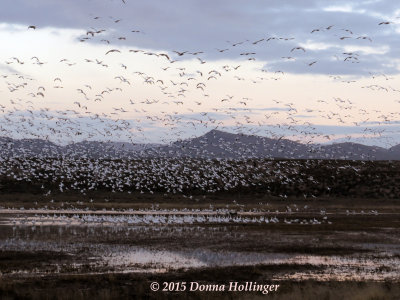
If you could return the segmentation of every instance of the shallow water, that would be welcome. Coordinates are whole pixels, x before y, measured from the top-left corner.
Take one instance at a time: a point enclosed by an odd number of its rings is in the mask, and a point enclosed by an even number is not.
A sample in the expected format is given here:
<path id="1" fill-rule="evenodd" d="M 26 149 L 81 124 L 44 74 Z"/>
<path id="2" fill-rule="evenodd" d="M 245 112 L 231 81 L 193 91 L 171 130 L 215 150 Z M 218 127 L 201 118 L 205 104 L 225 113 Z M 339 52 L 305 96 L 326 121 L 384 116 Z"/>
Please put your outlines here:
<path id="1" fill-rule="evenodd" d="M 158 273 L 189 269 L 260 265 L 269 266 L 292 265 L 305 266 L 301 269 L 296 268 L 292 271 L 278 272 L 272 275 L 273 279 L 282 280 L 286 279 L 297 280 L 311 279 L 326 280 L 400 280 L 400 250 L 397 245 L 383 240 L 375 243 L 357 242 L 344 238 L 342 246 L 351 246 L 364 251 L 355 251 L 343 254 L 303 254 L 295 249 L 313 240 L 315 233 L 308 233 L 307 228 L 315 227 L 302 227 L 305 231 L 297 232 L 271 230 L 270 218 L 277 218 L 276 223 L 299 225 L 301 221 L 295 222 L 289 218 L 260 216 L 240 216 L 196 215 L 191 214 L 165 216 L 148 214 L 138 215 L 109 215 L 105 214 L 89 215 L 37 214 L 0 215 L 0 251 L 15 251 L 17 263 L 18 256 L 27 253 L 37 255 L 34 262 L 21 261 L 19 265 L 11 264 L 2 269 L 3 276 L 24 276 L 53 273 L 74 273 L 83 274 L 115 272 L 119 273 L 142 272 Z M 67 255 L 49 262 L 40 256 L 44 253 L 62 253 Z M 335 234 L 327 238 L 323 232 L 317 240 L 330 244 L 330 239 L 341 235 Z M 282 242 L 292 251 L 282 252 L 273 248 Z M 356 235 L 357 232 L 340 233 L 346 236 Z M 327 221 L 322 226 L 330 226 L 326 219 L 320 218 L 320 222 Z M 321 224 L 309 222 L 308 226 Z"/>
<path id="2" fill-rule="evenodd" d="M 163 225 L 170 224 L 174 225 L 185 224 L 272 224 L 281 223 L 289 225 L 293 224 L 310 225 L 331 224 L 327 216 L 308 217 L 300 216 L 295 217 L 281 216 L 277 213 L 257 213 L 245 212 L 238 214 L 231 214 L 228 212 L 205 211 L 193 212 L 182 211 L 178 212 L 174 211 L 167 211 L 152 213 L 148 211 L 140 212 L 121 212 L 117 213 L 95 212 L 87 212 L 83 213 L 79 212 L 65 211 L 55 213 L 46 212 L 41 210 L 35 212 L 31 211 L 19 212 L 6 212 L 0 219 L 0 225 L 28 225 L 37 226 L 54 225 L 58 226 L 69 225 L 93 225 L 112 226 L 139 225 L 149 224 L 156 225 Z"/>

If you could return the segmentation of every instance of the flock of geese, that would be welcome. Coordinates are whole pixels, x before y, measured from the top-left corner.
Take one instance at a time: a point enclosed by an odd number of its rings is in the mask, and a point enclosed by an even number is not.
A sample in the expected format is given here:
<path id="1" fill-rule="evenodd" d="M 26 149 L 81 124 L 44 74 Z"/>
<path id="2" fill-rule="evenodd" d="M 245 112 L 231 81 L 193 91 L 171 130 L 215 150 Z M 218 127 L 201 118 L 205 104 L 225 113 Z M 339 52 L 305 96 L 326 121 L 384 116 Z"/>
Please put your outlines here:
<path id="1" fill-rule="evenodd" d="M 54 216 L 48 215 L 38 215 L 33 218 L 16 218 L 12 220 L 14 226 L 28 225 L 33 226 L 40 226 L 52 224 L 56 224 L 60 226 L 65 225 L 79 224 L 90 225 L 99 224 L 103 226 L 130 225 L 174 225 L 178 224 L 182 225 L 195 224 L 271 224 L 281 223 L 288 224 L 315 225 L 319 225 L 323 223 L 332 224 L 326 216 L 318 219 L 314 218 L 279 218 L 276 216 L 234 216 L 229 214 L 219 215 L 201 215 L 197 214 L 177 215 L 163 215 L 159 214 L 137 215 L 129 215 L 115 216 L 84 214 L 85 215 L 75 214 L 71 216 L 61 215 Z"/>
<path id="2" fill-rule="evenodd" d="M 265 160 L 258 159 L 242 161 L 221 159 L 215 160 L 157 158 L 137 160 L 117 160 L 84 158 L 80 159 L 65 157 L 56 159 L 43 156 L 34 158 L 30 157 L 19 157 L 3 158 L 0 162 L 0 178 L 3 178 L 1 189 L 7 184 L 7 190 L 18 191 L 22 189 L 42 196 L 50 202 L 61 193 L 81 194 L 87 202 L 99 192 L 104 192 L 104 201 L 108 202 L 113 193 L 120 195 L 122 193 L 136 197 L 141 194 L 150 195 L 171 195 L 178 194 L 193 201 L 202 201 L 202 194 L 226 193 L 245 194 L 251 191 L 285 199 L 296 197 L 311 199 L 319 197 L 339 196 L 361 192 L 359 196 L 368 193 L 373 196 L 380 195 L 387 197 L 397 197 L 399 190 L 395 175 L 391 178 L 378 175 L 370 170 L 376 167 L 364 161 L 358 162 L 336 162 L 320 160 Z M 355 191 L 353 187 L 356 182 L 372 182 L 368 186 L 364 185 Z M 383 167 L 389 172 L 395 172 L 397 165 Z"/>
<path id="3" fill-rule="evenodd" d="M 257 70 L 258 76 L 250 78 L 244 69 L 254 64 L 253 70 L 262 59 L 258 55 L 266 47 L 273 47 L 278 44 L 287 46 L 287 52 L 281 54 L 280 61 L 287 63 L 301 62 L 306 73 L 311 71 L 319 64 L 319 60 L 304 57 L 310 50 L 294 37 L 272 36 L 227 42 L 225 47 L 215 47 L 213 53 L 201 50 L 176 49 L 169 51 L 151 51 L 144 49 L 129 49 L 129 43 L 135 39 L 135 35 L 148 34 L 135 27 L 128 35 L 114 31 L 111 25 L 129 21 L 113 17 L 93 16 L 88 21 L 91 26 L 84 35 L 76 37 L 77 48 L 86 43 L 99 44 L 108 48 L 101 57 L 74 59 L 62 56 L 56 63 L 59 68 L 94 67 L 101 76 L 119 69 L 107 86 L 97 86 L 83 82 L 78 86 L 70 88 L 71 78 L 56 77 L 51 79 L 49 86 L 29 75 L 29 67 L 42 68 L 50 63 L 38 54 L 29 58 L 7 57 L 3 64 L 21 71 L 1 73 L 0 135 L 6 137 L 41 139 L 61 144 L 85 140 L 96 140 L 108 142 L 125 141 L 134 144 L 147 141 L 152 132 L 165 130 L 165 136 L 159 140 L 163 143 L 184 139 L 190 131 L 193 136 L 214 129 L 234 128 L 236 132 L 267 135 L 277 139 L 288 137 L 299 142 L 332 140 L 335 136 L 319 130 L 315 124 L 307 121 L 311 115 L 317 115 L 338 125 L 359 127 L 360 136 L 367 140 L 373 137 L 383 139 L 388 145 L 392 142 L 386 135 L 388 126 L 398 121 L 400 112 L 393 111 L 389 113 L 379 110 L 370 111 L 357 105 L 351 100 L 338 97 L 317 100 L 314 107 L 304 109 L 291 102 L 275 99 L 271 102 L 274 107 L 254 108 L 255 99 L 228 92 L 222 97 L 213 94 L 216 86 L 224 86 L 225 79 L 234 80 L 237 84 L 246 83 L 249 90 L 255 85 L 282 83 L 288 75 L 286 71 L 262 68 Z M 260 176 L 290 180 L 286 164 L 278 173 L 266 175 L 264 167 L 262 175 L 255 170 L 251 178 L 244 178 L 239 168 L 234 169 L 228 162 L 198 164 L 190 160 L 148 160 L 131 164 L 121 161 L 85 160 L 67 159 L 55 160 L 44 155 L 35 159 L 25 157 L 9 158 L 1 157 L 0 174 L 19 181 L 57 182 L 59 191 L 77 190 L 83 193 L 92 190 L 107 188 L 113 191 L 127 191 L 181 193 L 189 189 L 211 192 L 234 189 L 239 186 L 249 186 L 257 184 Z M 350 28 L 342 28 L 336 25 L 328 25 L 309 30 L 310 36 L 328 34 L 338 42 L 351 41 L 362 45 L 374 43 L 374 38 L 364 34 L 357 34 Z M 397 95 L 400 91 L 391 84 L 394 78 L 387 74 L 371 72 L 369 78 L 371 84 L 360 87 L 376 92 L 378 96 Z M 363 63 L 363 53 L 359 51 L 345 51 L 336 55 L 333 59 L 346 68 L 350 66 L 356 68 Z M 151 57 L 153 66 L 160 71 L 138 70 L 128 61 L 113 62 L 130 54 L 136 62 Z M 56 91 L 72 96 L 65 109 L 53 109 L 45 103 L 56 100 L 49 97 L 49 90 L 53 96 Z M 342 87 L 358 81 L 353 77 L 332 74 L 328 78 Z M 130 91 L 136 86 L 159 96 L 141 98 Z M 225 55 L 232 52 L 237 53 L 236 58 L 230 55 L 226 61 L 236 62 L 219 66 L 212 57 L 219 55 L 218 61 L 225 61 Z M 384 20 L 376 24 L 376 27 L 397 26 L 397 22 Z M 27 29 L 33 36 L 41 29 L 35 25 L 29 25 Z M 100 112 L 96 109 L 105 103 L 112 108 L 107 112 Z M 52 193 L 44 186 L 43 193 Z M 126 97 L 124 101 L 114 101 Z"/>

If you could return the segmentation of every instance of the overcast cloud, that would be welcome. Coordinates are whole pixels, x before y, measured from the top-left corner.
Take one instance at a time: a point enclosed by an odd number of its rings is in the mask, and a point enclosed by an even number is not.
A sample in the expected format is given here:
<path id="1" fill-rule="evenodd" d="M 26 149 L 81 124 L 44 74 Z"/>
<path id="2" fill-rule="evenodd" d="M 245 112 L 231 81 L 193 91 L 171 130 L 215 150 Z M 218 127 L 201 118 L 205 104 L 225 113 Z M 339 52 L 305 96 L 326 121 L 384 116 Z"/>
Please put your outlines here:
<path id="1" fill-rule="evenodd" d="M 125 33 L 126 40 L 121 41 L 117 40 L 113 43 L 161 50 L 204 51 L 203 59 L 219 59 L 223 56 L 215 49 L 230 49 L 222 53 L 224 58 L 241 58 L 239 54 L 244 51 L 256 52 L 257 60 L 265 60 L 272 69 L 295 73 L 347 74 L 367 75 L 370 71 L 392 74 L 399 72 L 398 62 L 393 63 L 400 51 L 399 35 L 400 31 L 400 24 L 378 25 L 381 21 L 391 21 L 400 23 L 400 10 L 396 1 L 379 0 L 373 1 L 244 1 L 234 0 L 202 1 L 184 0 L 164 1 L 160 0 L 142 1 L 128 0 L 121 10 L 122 1 L 118 0 L 97 1 L 93 0 L 76 0 L 64 1 L 42 0 L 33 1 L 25 0 L 4 0 L 1 5 L 0 18 L 1 22 L 31 25 L 42 27 L 77 28 L 87 30 L 91 28 L 107 30 L 102 37 L 112 38 L 115 33 Z M 337 60 L 343 61 L 345 49 L 352 49 L 360 55 L 359 60 L 361 66 L 348 61 L 338 64 Z M 253 45 L 256 40 L 271 38 L 294 38 L 288 41 L 278 40 L 263 41 Z M 306 53 L 299 51 L 291 52 L 292 48 L 300 45 L 307 49 Z M 296 61 L 282 60 L 282 56 L 294 56 Z M 89 41 L 93 43 L 100 43 L 100 36 Z M 232 48 L 233 43 L 243 42 L 245 43 Z M 318 61 L 311 68 L 307 65 L 313 61 Z M 131 33 L 138 29 L 142 33 Z M 310 34 L 313 29 L 321 30 Z M 366 37 L 369 39 L 357 39 L 357 37 Z M 342 29 L 350 29 L 352 34 Z M 350 39 L 340 40 L 342 36 Z M 325 29 L 333 25 L 329 31 Z"/>

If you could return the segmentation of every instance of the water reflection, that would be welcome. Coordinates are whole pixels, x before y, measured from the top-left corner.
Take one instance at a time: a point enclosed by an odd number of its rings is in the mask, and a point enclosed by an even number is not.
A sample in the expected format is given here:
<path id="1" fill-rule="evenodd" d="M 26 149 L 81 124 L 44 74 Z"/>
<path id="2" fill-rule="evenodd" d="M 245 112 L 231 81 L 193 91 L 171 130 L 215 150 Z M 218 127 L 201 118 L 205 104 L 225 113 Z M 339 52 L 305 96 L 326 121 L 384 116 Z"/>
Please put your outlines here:
<path id="1" fill-rule="evenodd" d="M 46 273 L 93 273 L 116 272 L 166 272 L 182 269 L 262 265 L 296 265 L 321 267 L 318 271 L 294 268 L 289 272 L 277 272 L 273 278 L 279 280 L 302 280 L 306 279 L 329 280 L 400 280 L 400 249 L 389 244 L 380 243 L 364 245 L 372 252 L 364 252 L 341 255 L 301 255 L 295 251 L 282 253 L 268 249 L 246 250 L 237 250 L 226 245 L 234 245 L 235 241 L 239 243 L 251 238 L 256 242 L 264 237 L 254 227 L 244 232 L 238 224 L 214 225 L 193 224 L 189 225 L 168 225 L 124 224 L 120 223 L 116 226 L 109 224 L 100 225 L 96 222 L 64 222 L 64 217 L 49 217 L 51 221 L 39 216 L 31 216 L 18 223 L 14 217 L 6 222 L 3 218 L 3 225 L 0 225 L 0 239 L 1 251 L 15 251 L 19 253 L 36 253 L 40 256 L 43 251 L 54 253 L 63 253 L 68 255 L 46 265 L 46 260 L 40 265 L 35 265 L 30 268 L 27 264 L 1 271 L 10 275 L 23 275 Z M 293 232 L 282 236 L 280 240 L 293 239 Z M 218 242 L 226 244 L 217 247 Z M 36 219 L 42 218 L 42 223 Z"/>

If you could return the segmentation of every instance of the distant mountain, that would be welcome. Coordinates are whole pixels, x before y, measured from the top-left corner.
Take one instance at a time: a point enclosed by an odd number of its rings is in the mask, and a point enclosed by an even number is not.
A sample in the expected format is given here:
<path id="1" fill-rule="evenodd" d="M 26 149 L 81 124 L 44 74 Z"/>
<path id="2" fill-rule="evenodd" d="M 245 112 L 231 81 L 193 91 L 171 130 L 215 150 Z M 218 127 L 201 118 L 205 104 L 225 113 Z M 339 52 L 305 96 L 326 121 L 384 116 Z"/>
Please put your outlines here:
<path id="1" fill-rule="evenodd" d="M 87 141 L 60 146 L 46 140 L 36 139 L 23 139 L 19 140 L 8 138 L 0 138 L 0 157 L 19 156 L 42 156 L 55 157 L 64 156 L 98 158 L 152 158 L 156 157 L 173 158 L 191 157 L 196 158 L 213 159 L 217 158 L 234 159 L 265 158 L 300 159 L 336 159 L 359 160 L 400 160 L 400 145 L 387 149 L 375 146 L 370 146 L 354 143 L 339 143 L 330 145 L 304 144 L 282 138 L 276 139 L 252 135 L 238 134 L 229 133 L 217 130 L 212 130 L 204 135 L 195 138 L 177 141 L 169 145 L 151 144 L 136 144 L 116 142 L 99 142 Z"/>
<path id="2" fill-rule="evenodd" d="M 394 146 L 388 149 L 389 152 L 388 157 L 393 157 L 390 159 L 394 160 L 398 160 L 400 156 L 400 144 L 395 146 Z"/>
<path id="3" fill-rule="evenodd" d="M 272 158 L 295 159 L 338 159 L 361 160 L 400 160 L 400 145 L 387 149 L 374 146 L 370 146 L 354 143 L 341 143 L 329 145 L 304 144 L 285 139 L 273 139 L 259 136 L 240 134 L 233 134 L 217 130 L 213 130 L 204 135 L 196 138 L 176 142 L 168 146 L 160 147 L 157 150 L 157 155 L 167 157 L 190 157 L 213 158 L 243 159 L 254 158 Z"/>
<path id="4" fill-rule="evenodd" d="M 0 157 L 21 156 L 39 156 L 58 157 L 63 156 L 89 158 L 136 158 L 142 155 L 142 153 L 152 147 L 158 146 L 156 144 L 137 144 L 117 142 L 109 142 L 87 141 L 71 144 L 64 146 L 57 145 L 49 141 L 40 139 L 23 139 L 1 138 L 0 136 Z"/>
<path id="5" fill-rule="evenodd" d="M 390 150 L 383 148 L 375 146 L 368 146 L 356 143 L 347 142 L 345 143 L 340 143 L 329 145 L 321 146 L 318 150 L 318 157 L 323 158 L 343 159 L 358 160 L 390 160 L 395 159 Z M 400 155 L 398 155 L 396 159 L 400 159 Z"/>
<path id="6" fill-rule="evenodd" d="M 239 134 L 234 134 L 216 130 L 212 130 L 204 135 L 196 138 L 175 142 L 170 145 L 162 147 L 158 147 L 157 151 L 158 155 L 166 157 L 186 157 L 217 158 L 240 159 L 263 157 L 270 158 L 276 157 L 285 158 L 293 157 L 300 158 L 306 158 L 310 156 L 312 147 L 306 145 L 283 139 L 278 140 L 259 136 Z"/>
<path id="7" fill-rule="evenodd" d="M 1 156 L 5 157 L 12 156 L 25 156 L 23 155 L 34 156 L 40 155 L 47 156 L 45 155 L 52 156 L 57 155 L 61 153 L 61 147 L 53 143 L 46 140 L 38 139 L 20 139 L 20 140 L 9 138 L 0 137 L 0 150 Z"/>
<path id="8" fill-rule="evenodd" d="M 137 144 L 118 142 L 105 142 L 87 141 L 82 142 L 70 144 L 61 148 L 61 152 L 63 155 L 70 156 L 90 157 L 97 158 L 101 157 L 106 158 L 137 158 L 143 156 L 148 149 L 158 146 L 158 144 Z"/>

